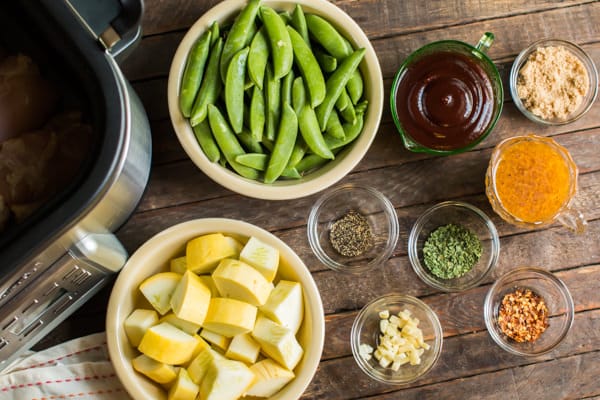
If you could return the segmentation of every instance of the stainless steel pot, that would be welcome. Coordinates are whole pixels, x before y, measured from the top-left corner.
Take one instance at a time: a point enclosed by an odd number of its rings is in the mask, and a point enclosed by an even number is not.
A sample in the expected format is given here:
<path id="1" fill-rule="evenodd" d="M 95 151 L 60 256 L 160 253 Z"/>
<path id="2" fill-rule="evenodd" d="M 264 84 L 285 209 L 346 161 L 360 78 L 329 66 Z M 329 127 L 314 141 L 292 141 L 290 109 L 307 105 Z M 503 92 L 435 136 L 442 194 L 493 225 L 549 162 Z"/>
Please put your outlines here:
<path id="1" fill-rule="evenodd" d="M 0 235 L 0 369 L 44 336 L 102 287 L 113 273 L 118 272 L 128 258 L 127 252 L 113 233 L 132 213 L 140 200 L 149 177 L 151 152 L 151 139 L 148 121 L 140 101 L 124 77 L 115 59 L 124 55 L 141 36 L 140 23 L 143 7 L 141 0 L 130 1 L 34 0 L 25 2 L 3 2 L 0 6 L 0 39 L 6 47 L 35 54 L 38 60 L 67 82 L 70 94 L 79 101 L 92 124 L 95 135 L 95 145 L 86 167 L 67 191 L 61 193 L 16 228 Z"/>

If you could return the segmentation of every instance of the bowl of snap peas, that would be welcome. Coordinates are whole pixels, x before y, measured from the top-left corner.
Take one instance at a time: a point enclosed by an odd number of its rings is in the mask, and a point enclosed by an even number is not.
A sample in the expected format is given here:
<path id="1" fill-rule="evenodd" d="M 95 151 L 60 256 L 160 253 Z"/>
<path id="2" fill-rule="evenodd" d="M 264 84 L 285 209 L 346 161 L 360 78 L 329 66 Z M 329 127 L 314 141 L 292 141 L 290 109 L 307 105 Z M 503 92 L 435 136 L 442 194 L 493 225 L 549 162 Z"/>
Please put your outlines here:
<path id="1" fill-rule="evenodd" d="M 301 198 L 320 191 L 339 181 L 355 167 L 368 150 L 378 130 L 383 106 L 383 80 L 377 56 L 366 35 L 355 21 L 338 7 L 325 0 L 225 0 L 200 17 L 192 26 L 182 40 L 174 56 L 169 74 L 168 91 L 169 114 L 176 134 L 187 155 L 211 179 L 228 189 L 250 197 L 272 200 Z"/>

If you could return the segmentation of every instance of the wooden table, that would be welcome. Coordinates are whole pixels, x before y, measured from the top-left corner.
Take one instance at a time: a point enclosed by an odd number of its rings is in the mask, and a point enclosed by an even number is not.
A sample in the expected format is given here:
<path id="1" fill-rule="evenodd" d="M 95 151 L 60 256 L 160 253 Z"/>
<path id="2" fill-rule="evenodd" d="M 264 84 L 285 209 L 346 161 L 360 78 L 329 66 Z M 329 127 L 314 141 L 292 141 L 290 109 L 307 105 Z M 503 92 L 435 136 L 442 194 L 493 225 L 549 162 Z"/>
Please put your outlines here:
<path id="1" fill-rule="evenodd" d="M 392 258 L 380 269 L 357 277 L 331 271 L 319 263 L 309 248 L 306 232 L 307 213 L 319 194 L 293 201 L 263 201 L 240 196 L 211 181 L 190 161 L 178 143 L 168 117 L 166 94 L 168 69 L 176 47 L 190 25 L 218 1 L 214 0 L 145 0 L 144 39 L 122 67 L 142 99 L 151 122 L 153 139 L 153 164 L 148 188 L 136 212 L 116 234 L 131 253 L 154 234 L 176 223 L 202 217 L 226 217 L 244 220 L 269 230 L 294 248 L 310 269 L 321 293 L 326 315 L 326 339 L 321 364 L 303 399 L 403 398 L 534 398 L 600 398 L 600 221 L 600 101 L 579 121 L 565 126 L 543 127 L 530 122 L 518 112 L 507 93 L 501 118 L 491 135 L 471 152 L 449 157 L 435 157 L 405 151 L 386 106 L 376 139 L 363 160 L 343 181 L 370 184 L 388 196 L 397 210 L 401 235 Z M 586 0 L 550 1 L 465 0 L 461 1 L 375 0 L 335 0 L 337 4 L 359 23 L 371 40 L 381 63 L 387 99 L 395 71 L 409 53 L 430 41 L 453 38 L 475 44 L 486 30 L 497 35 L 489 54 L 501 71 L 505 84 L 513 59 L 527 44 L 544 37 L 559 37 L 582 45 L 600 67 L 600 2 Z M 590 222 L 586 233 L 579 236 L 559 226 L 531 231 L 511 227 L 494 214 L 484 194 L 484 174 L 493 146 L 503 139 L 530 132 L 553 137 L 571 152 L 580 170 L 578 203 Z M 434 369 L 424 378 L 407 387 L 386 386 L 369 379 L 354 363 L 349 344 L 350 327 L 359 309 L 373 298 L 395 290 L 417 296 L 430 305 L 440 318 L 444 333 L 443 352 Z M 450 199 L 467 201 L 483 209 L 493 220 L 501 235 L 501 255 L 496 270 L 479 287 L 459 293 L 447 294 L 428 287 L 413 272 L 407 256 L 407 236 L 418 215 L 434 203 Z M 500 349 L 487 334 L 483 318 L 483 299 L 495 278 L 520 265 L 535 265 L 555 272 L 570 288 L 576 307 L 575 321 L 565 341 L 549 354 L 533 359 L 514 356 Z M 104 315 L 111 287 L 104 289 L 35 348 L 46 347 L 81 335 L 104 330 Z"/>

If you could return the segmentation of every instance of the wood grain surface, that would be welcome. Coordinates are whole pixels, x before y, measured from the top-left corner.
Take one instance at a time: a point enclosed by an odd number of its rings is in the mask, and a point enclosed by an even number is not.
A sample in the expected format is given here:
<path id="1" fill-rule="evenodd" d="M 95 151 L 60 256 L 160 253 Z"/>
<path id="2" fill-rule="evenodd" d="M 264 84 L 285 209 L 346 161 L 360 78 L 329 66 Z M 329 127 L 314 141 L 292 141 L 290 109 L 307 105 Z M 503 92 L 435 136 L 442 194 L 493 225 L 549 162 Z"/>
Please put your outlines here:
<path id="1" fill-rule="evenodd" d="M 309 399 L 540 399 L 600 398 L 600 248 L 600 101 L 582 119 L 567 125 L 546 128 L 530 122 L 515 108 L 508 92 L 508 77 L 513 59 L 527 45 L 540 38 L 553 37 L 574 41 L 588 51 L 596 64 L 600 66 L 600 1 L 431 0 L 342 0 L 332 1 L 357 21 L 373 43 L 383 71 L 386 100 L 396 71 L 407 55 L 428 42 L 452 38 L 475 44 L 484 32 L 493 32 L 497 36 L 488 54 L 499 68 L 505 86 L 505 101 L 501 119 L 490 136 L 470 152 L 449 157 L 438 157 L 406 151 L 393 124 L 390 111 L 386 105 L 377 137 L 361 163 L 339 183 L 361 183 L 373 186 L 387 196 L 397 210 L 401 234 L 393 255 L 381 268 L 359 276 L 337 273 L 320 264 L 310 250 L 305 229 L 308 213 L 319 194 L 292 201 L 265 201 L 244 197 L 215 184 L 193 164 L 179 145 L 168 117 L 166 90 L 171 59 L 188 28 L 204 13 L 219 1 L 215 0 L 146 0 L 142 41 L 121 67 L 141 98 L 152 126 L 153 160 L 150 182 L 138 209 L 116 234 L 131 253 L 150 237 L 173 224 L 197 218 L 224 217 L 244 220 L 270 230 L 297 252 L 311 270 L 321 294 L 326 316 L 325 346 L 318 372 L 302 398 Z M 580 171 L 579 188 L 575 204 L 584 212 L 589 222 L 586 233 L 579 236 L 558 225 L 536 230 L 517 228 L 502 221 L 492 210 L 484 194 L 484 176 L 493 147 L 504 138 L 529 133 L 552 137 L 570 151 Z M 401 292 L 417 296 L 430 305 L 439 317 L 444 331 L 443 353 L 432 371 L 409 386 L 388 386 L 369 379 L 354 362 L 349 343 L 350 327 L 360 308 L 375 297 L 391 292 Z M 453 199 L 473 203 L 491 217 L 501 235 L 501 255 L 495 271 L 477 287 L 460 293 L 444 293 L 425 285 L 412 270 L 407 254 L 408 233 L 420 213 L 437 202 Z M 575 322 L 563 343 L 552 352 L 535 358 L 516 357 L 498 348 L 487 332 L 483 318 L 483 300 L 494 280 L 513 268 L 526 265 L 538 266 L 553 272 L 568 285 L 576 306 Z M 111 289 L 110 284 L 36 346 L 37 350 L 78 336 L 104 330 L 104 314 Z"/>

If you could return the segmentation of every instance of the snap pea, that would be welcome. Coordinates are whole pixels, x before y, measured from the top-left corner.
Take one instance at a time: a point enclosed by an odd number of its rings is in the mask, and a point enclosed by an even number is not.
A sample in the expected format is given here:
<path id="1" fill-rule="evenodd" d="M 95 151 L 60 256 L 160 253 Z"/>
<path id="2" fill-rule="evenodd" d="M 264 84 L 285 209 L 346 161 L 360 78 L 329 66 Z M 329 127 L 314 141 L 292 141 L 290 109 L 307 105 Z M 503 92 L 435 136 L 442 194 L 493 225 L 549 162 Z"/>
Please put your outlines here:
<path id="1" fill-rule="evenodd" d="M 366 99 L 355 105 L 355 110 L 357 114 L 361 113 L 365 113 L 368 106 L 368 99 L 367 101 Z"/>
<path id="2" fill-rule="evenodd" d="M 246 65 L 249 48 L 245 47 L 234 55 L 231 60 L 228 67 L 225 82 L 225 101 L 226 109 L 229 120 L 234 132 L 239 133 L 242 131 L 244 111 L 244 84 Z"/>
<path id="3" fill-rule="evenodd" d="M 193 127 L 193 131 L 198 142 L 201 148 L 206 156 L 211 162 L 215 162 L 219 161 L 220 157 L 220 151 L 211 132 L 209 124 L 207 118 L 199 124 Z"/>
<path id="4" fill-rule="evenodd" d="M 179 93 L 180 108 L 183 115 L 187 118 L 190 116 L 194 101 L 201 84 L 205 66 L 209 55 L 211 38 L 212 35 L 210 31 L 206 31 L 194 44 L 188 56 L 182 80 L 180 94 Z"/>
<path id="5" fill-rule="evenodd" d="M 318 49 L 314 48 L 313 47 L 313 51 L 318 62 L 323 72 L 330 73 L 334 71 L 337 67 L 337 59 L 334 57 Z"/>
<path id="6" fill-rule="evenodd" d="M 360 72 L 357 68 L 353 73 L 346 86 L 347 91 L 349 96 L 351 100 L 354 105 L 360 100 L 363 94 L 364 87 L 364 83 Z"/>
<path id="7" fill-rule="evenodd" d="M 304 140 L 301 135 L 297 135 L 296 142 L 293 149 L 288 162 L 287 167 L 294 167 L 305 155 L 308 148 Z"/>
<path id="8" fill-rule="evenodd" d="M 259 141 L 256 140 L 246 128 L 244 128 L 241 133 L 237 134 L 237 136 L 242 145 L 248 152 L 255 153 L 265 153 Z"/>
<path id="9" fill-rule="evenodd" d="M 362 48 L 353 52 L 351 55 L 344 59 L 337 69 L 332 74 L 327 80 L 326 85 L 326 96 L 323 102 L 315 109 L 321 130 L 325 130 L 327 120 L 337 100 L 353 72 L 354 72 L 362 60 L 366 50 Z"/>
<path id="10" fill-rule="evenodd" d="M 281 91 L 281 80 L 274 77 L 271 65 L 267 65 L 266 72 L 266 83 L 265 102 L 266 108 L 265 112 L 266 114 L 266 135 L 269 140 L 274 140 L 278 128 L 281 109 L 281 103 L 280 99 Z"/>
<path id="11" fill-rule="evenodd" d="M 272 152 L 274 147 L 274 141 L 263 136 L 263 138 L 261 142 L 260 143 L 266 148 L 268 152 Z"/>
<path id="12" fill-rule="evenodd" d="M 338 111 L 342 111 L 347 108 L 351 100 L 348 94 L 346 89 L 344 87 L 340 93 L 340 95 L 336 101 L 335 106 L 338 110 Z"/>
<path id="13" fill-rule="evenodd" d="M 223 52 L 220 63 L 220 76 L 223 81 L 225 81 L 228 66 L 233 56 L 243 48 L 247 46 L 251 38 L 251 34 L 255 28 L 255 20 L 259 10 L 260 4 L 260 0 L 249 0 L 246 6 L 241 11 L 231 27 L 223 46 Z"/>
<path id="14" fill-rule="evenodd" d="M 294 56 L 294 61 L 298 68 L 306 83 L 310 99 L 310 103 L 313 108 L 321 104 L 326 94 L 326 84 L 320 67 L 314 55 L 299 33 L 290 26 L 287 29 L 291 40 Z"/>
<path id="15" fill-rule="evenodd" d="M 268 163 L 269 157 L 267 154 L 261 153 L 248 153 L 246 154 L 238 155 L 235 160 L 240 164 L 255 169 L 259 171 L 264 171 L 266 168 Z"/>
<path id="16" fill-rule="evenodd" d="M 211 37 L 210 46 L 212 47 L 217 40 L 220 36 L 220 27 L 218 22 L 214 21 L 209 28 L 211 33 Z"/>
<path id="17" fill-rule="evenodd" d="M 347 92 L 346 88 L 344 88 L 341 93 L 340 98 L 344 97 L 347 99 L 346 102 L 346 106 L 342 109 L 339 110 L 342 117 L 345 121 L 350 123 L 354 123 L 356 119 L 356 115 L 354 106 L 351 99 Z M 336 105 L 337 107 L 337 102 Z"/>
<path id="18" fill-rule="evenodd" d="M 336 111 L 332 111 L 328 120 L 326 128 L 326 134 L 327 134 L 335 138 L 341 139 L 345 138 L 345 133 L 337 112 Z"/>
<path id="19" fill-rule="evenodd" d="M 296 77 L 292 85 L 292 105 L 297 115 L 300 110 L 306 103 L 306 93 L 304 85 L 303 78 L 301 77 Z"/>
<path id="20" fill-rule="evenodd" d="M 248 153 L 236 157 L 236 161 L 241 164 L 259 171 L 263 171 L 267 168 L 269 157 L 267 154 L 255 153 Z M 286 167 L 283 171 L 280 176 L 283 177 L 296 179 L 301 178 L 301 176 L 298 171 L 294 168 Z"/>
<path id="21" fill-rule="evenodd" d="M 263 135 L 265 123 L 265 101 L 263 93 L 261 89 L 256 85 L 252 90 L 252 94 L 250 103 L 249 114 L 249 126 L 252 137 L 257 141 L 261 141 Z"/>
<path id="22" fill-rule="evenodd" d="M 287 11 L 282 11 L 284 12 L 280 12 L 279 15 L 283 21 L 285 25 L 288 25 L 291 21 L 291 16 L 289 12 Z"/>
<path id="23" fill-rule="evenodd" d="M 282 110 L 282 114 L 280 126 L 272 153 L 271 154 L 267 168 L 265 172 L 264 183 L 272 183 L 279 177 L 287 165 L 295 143 L 298 131 L 298 120 L 296 115 L 289 103 L 284 103 Z"/>
<path id="24" fill-rule="evenodd" d="M 346 136 L 342 139 L 336 138 L 326 133 L 324 136 L 324 139 L 329 149 L 333 151 L 342 147 L 350 143 L 357 138 L 361 131 L 363 127 L 364 117 L 362 113 L 357 115 L 355 123 L 351 124 L 347 123 L 343 124 L 343 128 Z"/>
<path id="25" fill-rule="evenodd" d="M 190 122 L 193 127 L 203 121 L 207 115 L 207 105 L 215 102 L 219 96 L 222 90 L 222 82 L 219 76 L 219 64 L 222 51 L 223 43 L 222 39 L 220 37 L 215 43 L 211 49 L 203 80 L 195 100 L 190 117 Z"/>
<path id="26" fill-rule="evenodd" d="M 309 47 L 311 46 L 308 31 L 305 15 L 302 8 L 300 4 L 296 4 L 293 11 L 291 15 L 291 19 L 290 23 L 295 30 L 299 33 L 305 42 Z"/>
<path id="27" fill-rule="evenodd" d="M 298 116 L 298 121 L 301 134 L 309 149 L 314 153 L 324 158 L 333 159 L 334 155 L 327 146 L 325 142 L 314 110 L 307 104 L 302 107 Z"/>
<path id="28" fill-rule="evenodd" d="M 272 59 L 274 78 L 278 79 L 282 78 L 291 70 L 294 56 L 290 37 L 283 20 L 273 9 L 267 6 L 260 6 L 260 12 L 270 45 Z"/>
<path id="29" fill-rule="evenodd" d="M 263 85 L 266 65 L 267 65 L 269 54 L 269 49 L 264 27 L 261 27 L 255 35 L 251 42 L 248 58 L 248 74 L 253 83 L 261 89 L 263 89 Z"/>
<path id="30" fill-rule="evenodd" d="M 310 154 L 306 156 L 300 161 L 296 164 L 295 169 L 301 174 L 311 170 L 319 167 L 331 160 L 319 156 L 315 154 Z"/>
<path id="31" fill-rule="evenodd" d="M 212 104 L 207 105 L 208 113 L 208 120 L 215 139 L 227 162 L 238 174 L 249 179 L 258 179 L 259 175 L 258 171 L 240 164 L 235 161 L 236 156 L 246 153 L 238 141 L 235 134 L 230 127 L 227 121 L 216 106 Z"/>
<path id="32" fill-rule="evenodd" d="M 283 77 L 281 81 L 281 100 L 282 104 L 286 102 L 292 105 L 292 86 L 294 78 L 294 73 L 292 69 L 288 74 Z"/>
<path id="33" fill-rule="evenodd" d="M 305 16 L 308 30 L 312 38 L 317 42 L 331 55 L 340 60 L 349 56 L 353 50 L 350 44 L 328 21 L 321 17 L 313 14 L 306 14 Z"/>

